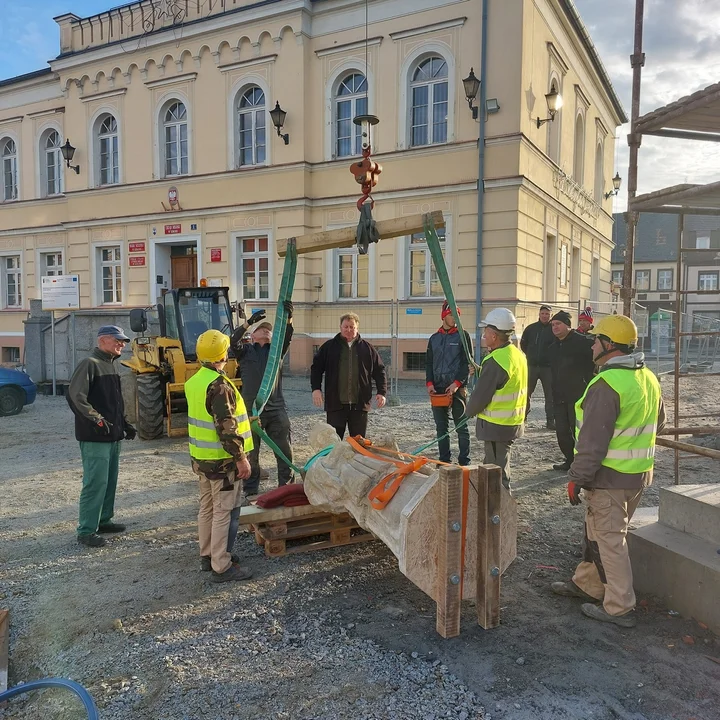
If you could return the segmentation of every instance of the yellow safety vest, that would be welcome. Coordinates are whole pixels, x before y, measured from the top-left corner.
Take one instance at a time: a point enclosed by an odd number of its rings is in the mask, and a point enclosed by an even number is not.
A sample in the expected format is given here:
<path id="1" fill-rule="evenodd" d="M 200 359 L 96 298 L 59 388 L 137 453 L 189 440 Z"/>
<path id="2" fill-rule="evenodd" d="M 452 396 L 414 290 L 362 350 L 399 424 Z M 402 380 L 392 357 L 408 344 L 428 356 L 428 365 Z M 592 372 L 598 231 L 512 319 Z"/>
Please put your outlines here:
<path id="1" fill-rule="evenodd" d="M 614 368 L 610 366 L 592 379 L 582 397 L 576 404 L 576 437 L 578 437 L 583 423 L 583 403 L 588 392 L 594 383 L 602 379 L 617 393 L 620 399 L 620 411 L 606 456 L 602 461 L 602 465 L 625 474 L 633 474 L 646 472 L 653 468 L 655 451 L 659 405 L 661 394 L 659 382 L 653 373 L 645 367 L 638 369 Z"/>
<path id="2" fill-rule="evenodd" d="M 491 423 L 506 426 L 513 426 L 522 425 L 524 421 L 527 400 L 528 372 L 527 360 L 524 354 L 513 345 L 511 344 L 494 350 L 483 358 L 481 366 L 491 357 L 508 375 L 508 381 L 504 386 L 496 391 L 487 407 L 479 413 L 478 417 Z"/>
<path id="3" fill-rule="evenodd" d="M 219 460 L 233 457 L 224 450 L 217 433 L 212 415 L 206 410 L 207 387 L 219 377 L 226 377 L 214 369 L 203 366 L 185 383 L 185 393 L 188 404 L 188 427 L 190 456 L 197 460 Z M 226 382 L 234 390 L 236 401 L 235 417 L 238 424 L 237 431 L 244 441 L 244 449 L 246 453 L 253 449 L 251 426 L 242 396 L 234 385 L 228 381 Z"/>

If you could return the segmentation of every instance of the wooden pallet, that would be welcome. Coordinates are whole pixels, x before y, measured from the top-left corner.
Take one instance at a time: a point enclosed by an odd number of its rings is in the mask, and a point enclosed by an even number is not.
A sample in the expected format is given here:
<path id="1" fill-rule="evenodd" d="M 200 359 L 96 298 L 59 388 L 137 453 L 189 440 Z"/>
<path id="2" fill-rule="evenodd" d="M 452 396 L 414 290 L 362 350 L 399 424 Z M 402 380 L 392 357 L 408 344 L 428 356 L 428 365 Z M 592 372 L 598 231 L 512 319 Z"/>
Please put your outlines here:
<path id="1" fill-rule="evenodd" d="M 359 543 L 375 539 L 373 535 L 362 530 L 348 513 L 338 515 L 327 513 L 318 513 L 295 519 L 271 521 L 252 525 L 257 543 L 265 548 L 266 557 L 281 557 L 286 555 Z M 305 540 L 305 542 L 288 547 L 287 541 Z M 317 536 L 327 536 L 327 539 L 306 541 Z M 353 530 L 361 530 L 361 533 L 353 535 Z"/>

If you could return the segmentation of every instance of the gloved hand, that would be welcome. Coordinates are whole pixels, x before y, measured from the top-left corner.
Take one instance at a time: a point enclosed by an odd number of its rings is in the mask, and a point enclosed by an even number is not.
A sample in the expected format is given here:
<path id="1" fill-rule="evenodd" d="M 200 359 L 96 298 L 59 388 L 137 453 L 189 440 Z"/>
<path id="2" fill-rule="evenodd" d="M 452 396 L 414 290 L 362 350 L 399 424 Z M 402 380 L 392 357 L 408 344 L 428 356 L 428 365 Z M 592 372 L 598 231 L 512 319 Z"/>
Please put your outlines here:
<path id="1" fill-rule="evenodd" d="M 137 432 L 135 427 L 128 423 L 126 423 L 124 427 L 124 439 L 129 440 L 133 440 L 137 437 Z"/>
<path id="2" fill-rule="evenodd" d="M 576 506 L 581 504 L 580 493 L 582 488 L 572 481 L 570 481 L 567 486 L 567 490 L 569 501 L 571 505 Z"/>
<path id="3" fill-rule="evenodd" d="M 109 435 L 113 425 L 103 418 L 100 417 L 95 420 L 95 430 L 97 434 L 102 435 Z"/>
<path id="4" fill-rule="evenodd" d="M 294 306 L 291 300 L 286 300 L 283 304 L 286 311 L 287 312 L 288 320 L 292 319 L 294 310 Z"/>
<path id="5" fill-rule="evenodd" d="M 262 321 L 266 318 L 266 310 L 259 310 L 254 312 L 247 321 L 248 326 L 251 326 Z"/>
<path id="6" fill-rule="evenodd" d="M 242 340 L 244 335 L 247 330 L 247 326 L 243 325 L 235 329 L 231 337 L 231 348 L 237 350 L 242 344 Z"/>

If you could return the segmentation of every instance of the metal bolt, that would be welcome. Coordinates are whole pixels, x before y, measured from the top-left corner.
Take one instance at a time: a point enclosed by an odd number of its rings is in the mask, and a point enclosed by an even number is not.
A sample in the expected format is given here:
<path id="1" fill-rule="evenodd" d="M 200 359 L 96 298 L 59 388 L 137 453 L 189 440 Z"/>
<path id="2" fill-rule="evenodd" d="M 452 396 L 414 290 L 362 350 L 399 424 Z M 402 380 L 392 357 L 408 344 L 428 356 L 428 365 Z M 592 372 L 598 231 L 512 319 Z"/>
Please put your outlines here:
<path id="1" fill-rule="evenodd" d="M 454 522 L 453 522 L 451 526 L 451 530 L 454 532 L 458 532 L 461 530 L 461 526 L 460 522 L 456 521 Z"/>
<path id="2" fill-rule="evenodd" d="M 498 567 L 493 567 L 490 572 L 491 576 L 495 577 L 499 575 L 500 573 L 500 571 Z"/>
<path id="3" fill-rule="evenodd" d="M 449 580 L 451 584 L 456 585 L 460 584 L 460 578 L 457 574 L 450 576 Z"/>
<path id="4" fill-rule="evenodd" d="M 496 525 L 500 523 L 500 519 L 499 515 L 493 515 L 491 519 L 492 523 Z"/>

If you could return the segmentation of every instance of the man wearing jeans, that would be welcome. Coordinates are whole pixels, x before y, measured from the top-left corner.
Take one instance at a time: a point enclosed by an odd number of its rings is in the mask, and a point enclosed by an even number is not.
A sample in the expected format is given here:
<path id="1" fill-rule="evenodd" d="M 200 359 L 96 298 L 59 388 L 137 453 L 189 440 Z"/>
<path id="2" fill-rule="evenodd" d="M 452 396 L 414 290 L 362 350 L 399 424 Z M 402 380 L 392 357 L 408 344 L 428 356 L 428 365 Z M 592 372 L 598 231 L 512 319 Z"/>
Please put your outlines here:
<path id="1" fill-rule="evenodd" d="M 468 359 L 455 320 L 447 301 L 442 305 L 441 316 L 442 324 L 438 331 L 429 338 L 426 354 L 426 387 L 431 398 L 438 398 L 448 404 L 433 404 L 432 409 L 438 440 L 439 461 L 450 463 L 451 455 L 449 433 L 449 417 L 451 413 L 458 438 L 458 464 L 462 466 L 470 464 L 470 437 L 465 414 L 465 407 L 467 398 L 466 389 L 469 371 Z M 465 338 L 468 349 L 472 354 L 472 344 L 469 334 L 465 331 Z"/>
<path id="2" fill-rule="evenodd" d="M 75 435 L 80 445 L 83 468 L 83 483 L 79 504 L 78 542 L 89 547 L 103 547 L 106 541 L 98 533 L 124 532 L 126 526 L 112 522 L 119 467 L 120 444 L 122 439 L 133 440 L 136 435 L 135 428 L 126 421 L 119 375 L 115 363 L 129 339 L 120 327 L 110 325 L 99 328 L 96 349 L 76 366 L 69 386 L 67 400 L 75 416 Z"/>

